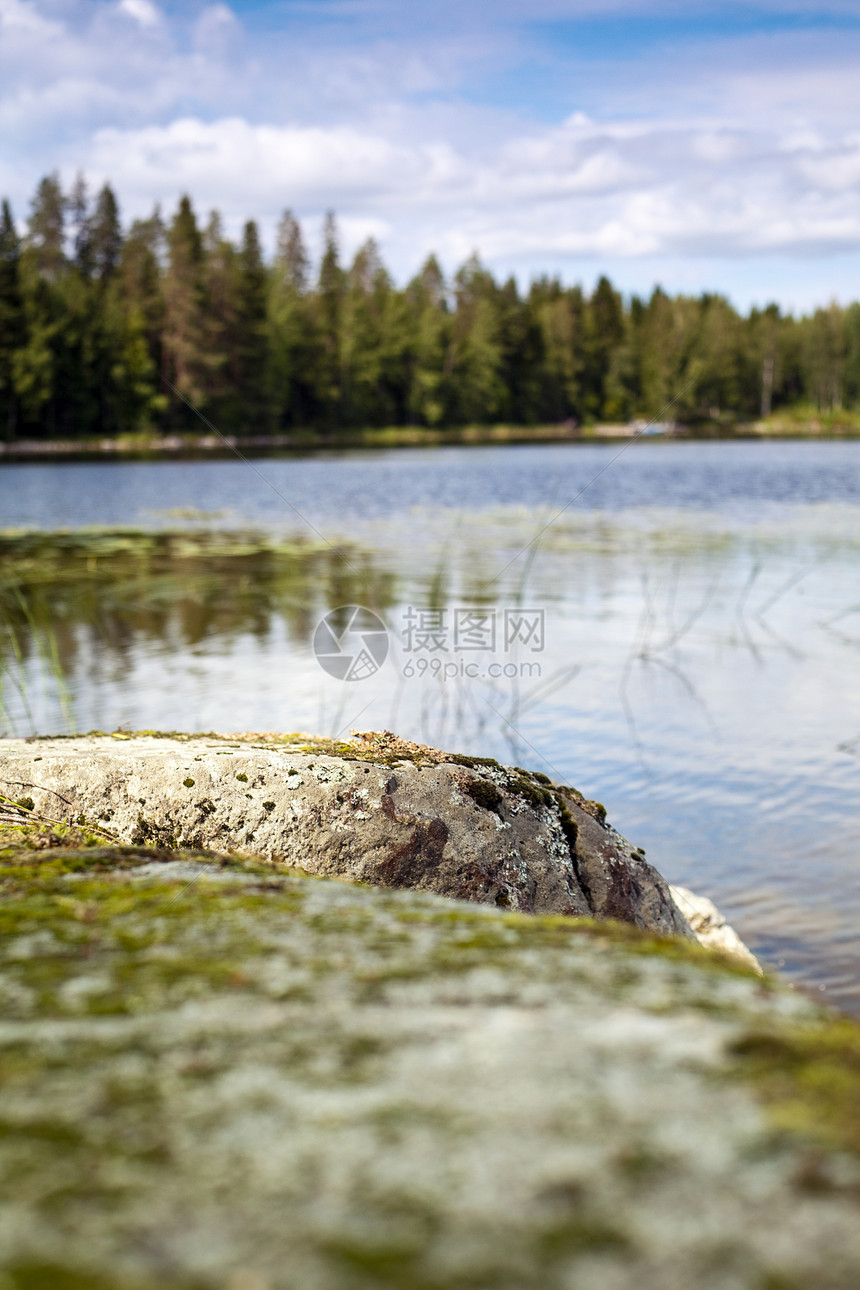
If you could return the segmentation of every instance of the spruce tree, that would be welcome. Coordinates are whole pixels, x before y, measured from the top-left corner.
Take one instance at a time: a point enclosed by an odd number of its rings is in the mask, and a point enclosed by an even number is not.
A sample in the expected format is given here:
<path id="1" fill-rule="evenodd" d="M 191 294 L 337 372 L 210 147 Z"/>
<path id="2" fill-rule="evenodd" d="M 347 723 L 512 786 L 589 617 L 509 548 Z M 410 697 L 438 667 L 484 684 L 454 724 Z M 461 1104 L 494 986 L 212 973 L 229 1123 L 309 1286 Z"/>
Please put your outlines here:
<path id="1" fill-rule="evenodd" d="M 24 344 L 24 321 L 20 277 L 20 241 L 8 202 L 4 200 L 0 214 L 0 432 L 7 441 L 15 437 L 18 417 L 18 402 L 14 378 L 14 353 Z"/>
<path id="2" fill-rule="evenodd" d="M 565 289 L 559 279 L 544 277 L 532 283 L 524 308 L 538 331 L 539 337 L 535 342 L 533 375 L 536 403 L 535 420 L 546 422 L 579 421 L 582 415 L 579 384 L 579 377 L 583 361 L 583 295 L 579 288 Z"/>
<path id="3" fill-rule="evenodd" d="M 455 278 L 456 312 L 453 328 L 451 362 L 456 394 L 453 409 L 455 419 L 461 424 L 494 422 L 506 414 L 508 392 L 503 384 L 504 354 L 498 291 L 492 276 L 474 254 L 458 272 Z"/>
<path id="4" fill-rule="evenodd" d="M 33 199 L 20 265 L 20 277 L 25 327 L 23 342 L 13 356 L 14 380 L 21 420 L 29 433 L 48 436 L 85 427 L 74 427 L 66 413 L 77 392 L 78 377 L 70 360 L 75 339 L 69 320 L 63 288 L 68 265 L 65 253 L 65 202 L 58 177 L 54 174 L 41 180 Z M 72 388 L 66 388 L 60 374 L 69 378 Z"/>
<path id="5" fill-rule="evenodd" d="M 203 408 L 210 394 L 209 330 L 207 324 L 207 304 L 204 278 L 205 268 L 203 241 L 189 197 L 183 196 L 167 232 L 168 264 L 164 279 L 165 316 L 163 338 L 164 367 L 168 379 L 192 405 Z M 173 404 L 173 419 L 180 427 L 197 428 L 198 423 L 190 410 Z"/>
<path id="6" fill-rule="evenodd" d="M 320 265 L 316 299 L 321 341 L 320 364 L 318 378 L 318 389 L 323 423 L 329 426 L 341 420 L 342 387 L 341 358 L 341 332 L 345 276 L 340 264 L 337 226 L 333 212 L 328 212 L 325 217 L 323 235 L 323 253 Z"/>
<path id="7" fill-rule="evenodd" d="M 158 207 L 148 219 L 135 221 L 122 243 L 117 270 L 110 275 L 105 292 L 105 304 L 121 337 L 121 348 L 114 365 L 115 387 L 112 413 L 117 423 L 127 430 L 151 430 L 156 428 L 165 411 L 174 401 L 159 379 L 162 357 L 162 341 L 165 313 L 161 277 L 161 264 L 165 232 Z"/>
<path id="8" fill-rule="evenodd" d="M 239 335 L 236 251 L 224 234 L 222 221 L 218 211 L 212 211 L 203 234 L 203 279 L 206 307 L 205 328 L 206 338 L 205 357 L 206 371 L 205 376 L 207 412 L 214 424 L 224 433 L 235 433 L 240 410 L 238 390 L 238 355 Z"/>
<path id="9" fill-rule="evenodd" d="M 135 220 L 123 242 L 117 274 L 118 287 L 126 311 L 137 309 L 142 319 L 148 348 L 156 369 L 160 371 L 165 309 L 161 266 L 165 241 L 165 228 L 157 206 L 148 220 Z"/>
<path id="10" fill-rule="evenodd" d="M 89 221 L 89 250 L 92 272 L 104 284 L 114 275 L 119 263 L 122 247 L 122 235 L 117 201 L 110 184 L 105 184 L 100 191 L 96 200 L 95 208 Z"/>
<path id="11" fill-rule="evenodd" d="M 281 429 L 312 424 L 318 414 L 320 400 L 317 389 L 317 379 L 322 369 L 321 353 L 322 347 L 320 321 L 309 297 L 309 262 L 300 225 L 288 209 L 279 222 L 275 257 L 269 277 L 267 305 L 268 366 L 267 386 L 271 402 L 271 415 L 275 425 Z"/>
<path id="12" fill-rule="evenodd" d="M 584 362 L 582 376 L 582 383 L 586 415 L 595 419 L 619 414 L 611 405 L 611 375 L 614 355 L 625 340 L 625 317 L 621 298 L 605 275 L 601 275 L 585 310 Z"/>
<path id="13" fill-rule="evenodd" d="M 28 222 L 27 246 L 31 253 L 34 265 L 41 276 L 51 280 L 58 280 L 66 264 L 65 247 L 65 203 L 58 176 L 54 174 L 41 180 L 32 203 L 32 210 Z"/>
<path id="14" fill-rule="evenodd" d="M 74 263 L 84 278 L 89 278 L 92 271 L 91 229 L 90 224 L 87 186 L 84 174 L 78 173 L 67 203 L 67 208 L 71 218 L 71 227 L 74 255 Z"/>
<path id="15" fill-rule="evenodd" d="M 341 335 L 341 358 L 343 378 L 343 420 L 352 426 L 396 424 L 404 421 L 408 386 L 406 358 L 408 341 L 399 296 L 383 263 L 375 240 L 370 238 L 359 248 L 348 274 L 343 304 Z"/>
<path id="16" fill-rule="evenodd" d="M 266 325 L 267 299 L 267 274 L 264 266 L 257 224 L 249 220 L 244 227 L 242 244 L 237 259 L 237 372 L 239 407 L 239 430 L 260 433 L 269 428 L 270 415 L 267 385 L 268 359 L 268 341 Z"/>
<path id="17" fill-rule="evenodd" d="M 290 210 L 286 210 L 279 223 L 277 233 L 277 242 L 273 276 L 278 285 L 285 287 L 301 295 L 305 293 L 308 287 L 309 271 L 309 259 L 305 248 L 300 225 Z"/>
<path id="18" fill-rule="evenodd" d="M 444 422 L 449 414 L 451 387 L 448 359 L 451 325 L 451 316 L 448 308 L 445 278 L 436 257 L 431 255 L 407 287 L 405 294 L 405 325 L 408 329 L 406 414 L 409 421 L 433 427 Z"/>

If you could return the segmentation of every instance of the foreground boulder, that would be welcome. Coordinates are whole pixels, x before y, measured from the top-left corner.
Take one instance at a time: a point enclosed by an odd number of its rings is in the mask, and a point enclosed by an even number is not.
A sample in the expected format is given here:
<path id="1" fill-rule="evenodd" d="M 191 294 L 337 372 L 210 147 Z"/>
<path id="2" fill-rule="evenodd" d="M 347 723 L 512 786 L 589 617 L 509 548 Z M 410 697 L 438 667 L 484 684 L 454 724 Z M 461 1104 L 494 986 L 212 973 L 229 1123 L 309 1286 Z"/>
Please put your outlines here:
<path id="1" fill-rule="evenodd" d="M 688 940 L 659 938 L 618 922 L 535 916 L 404 891 L 315 879 L 234 858 L 136 846 L 102 846 L 88 828 L 17 826 L 0 835 L 0 1279 L 3 1290 L 685 1290 L 854 1290 L 860 1282 L 860 1033 L 798 995 L 719 959 Z"/>
<path id="2" fill-rule="evenodd" d="M 552 784 L 546 776 L 479 758 L 453 755 L 384 734 L 361 735 L 341 744 L 299 736 L 114 735 L 56 739 L 0 740 L 0 791 L 20 817 L 96 824 L 105 838 L 138 845 L 210 847 L 259 855 L 318 874 L 349 877 L 376 885 L 423 890 L 525 912 L 612 918 L 663 934 L 694 935 L 659 872 L 606 821 L 604 808 L 571 788 Z"/>

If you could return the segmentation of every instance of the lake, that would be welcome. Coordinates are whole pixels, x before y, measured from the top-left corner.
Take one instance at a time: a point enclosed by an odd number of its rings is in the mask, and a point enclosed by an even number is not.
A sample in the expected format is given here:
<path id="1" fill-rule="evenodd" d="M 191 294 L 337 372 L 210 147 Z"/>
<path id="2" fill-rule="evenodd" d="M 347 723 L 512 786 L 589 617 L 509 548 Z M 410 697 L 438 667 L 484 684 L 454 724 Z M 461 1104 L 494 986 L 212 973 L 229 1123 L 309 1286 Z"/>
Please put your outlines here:
<path id="1" fill-rule="evenodd" d="M 542 770 L 606 804 L 609 817 L 670 879 L 713 897 L 761 959 L 843 1007 L 860 1014 L 860 443 L 647 442 L 630 445 L 543 445 L 362 451 L 233 461 L 3 464 L 0 468 L 1 727 L 8 733 L 125 728 L 310 731 L 330 735 L 382 727 L 414 739 Z M 334 638 L 317 624 L 339 606 L 360 606 L 380 619 L 334 615 Z"/>

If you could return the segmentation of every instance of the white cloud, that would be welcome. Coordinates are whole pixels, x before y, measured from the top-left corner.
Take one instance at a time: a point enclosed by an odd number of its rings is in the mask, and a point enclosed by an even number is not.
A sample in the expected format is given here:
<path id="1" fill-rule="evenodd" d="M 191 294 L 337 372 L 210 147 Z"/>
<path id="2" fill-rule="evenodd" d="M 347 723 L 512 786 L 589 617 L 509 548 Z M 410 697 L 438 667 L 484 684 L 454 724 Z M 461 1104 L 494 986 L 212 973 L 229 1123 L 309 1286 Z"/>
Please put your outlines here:
<path id="1" fill-rule="evenodd" d="M 237 40 L 241 33 L 240 25 L 234 13 L 226 4 L 218 3 L 204 9 L 194 27 L 194 44 L 197 51 L 212 56 L 229 52 L 231 43 Z"/>
<path id="2" fill-rule="evenodd" d="M 860 136 L 844 125 L 860 117 L 860 85 L 852 40 L 788 32 L 775 40 L 712 41 L 697 52 L 625 59 L 532 61 L 536 46 L 513 38 L 525 15 L 522 0 L 502 0 L 481 42 L 462 35 L 478 10 L 473 0 L 441 0 L 419 36 L 414 11 L 386 0 L 344 5 L 332 27 L 253 33 L 225 2 L 182 13 L 141 0 L 0 0 L 0 127 L 5 139 L 0 178 L 20 214 L 41 175 L 59 166 L 67 180 L 83 168 L 94 182 L 113 181 L 127 217 L 145 213 L 157 199 L 169 212 L 181 191 L 190 191 L 200 211 L 217 205 L 234 231 L 247 216 L 259 216 L 268 235 L 284 205 L 296 207 L 314 231 L 325 208 L 338 210 L 347 252 L 371 232 L 400 278 L 434 248 L 451 264 L 476 248 L 497 265 L 517 262 L 553 272 L 590 258 L 596 263 L 701 263 L 762 265 L 777 256 L 819 258 L 822 299 L 833 291 L 823 255 L 860 247 Z M 514 98 L 521 69 L 535 81 L 562 72 L 561 108 L 529 114 Z M 527 19 L 583 15 L 599 0 L 535 0 Z M 372 38 L 351 39 L 355 21 L 368 15 L 378 25 Z M 713 286 L 720 287 L 724 272 L 713 268 Z M 309 22 L 326 6 L 308 6 Z"/>
<path id="3" fill-rule="evenodd" d="M 40 37 L 59 34 L 62 30 L 61 24 L 44 17 L 30 0 L 0 0 L 0 29 L 8 33 L 16 31 L 30 33 Z"/>
<path id="4" fill-rule="evenodd" d="M 54 22 L 52 18 L 45 18 L 30 0 L 0 0 L 0 29 L 6 36 L 25 35 L 38 37 L 42 41 L 47 36 L 60 36 L 63 30 L 62 23 Z"/>
<path id="5" fill-rule="evenodd" d="M 161 15 L 158 9 L 148 0 L 119 0 L 119 11 L 135 20 L 143 29 L 157 26 L 161 20 Z"/>
<path id="6" fill-rule="evenodd" d="M 786 146 L 783 137 L 758 131 L 717 133 L 692 125 L 575 122 L 530 133 L 474 158 L 444 142 L 395 142 L 367 128 L 256 125 L 236 116 L 208 123 L 191 117 L 137 130 L 98 131 L 86 156 L 86 168 L 100 178 L 110 178 L 137 203 L 157 196 L 170 205 L 181 191 L 189 190 L 203 208 L 216 204 L 235 219 L 258 213 L 271 223 L 285 205 L 315 216 L 330 205 L 343 214 L 351 227 L 383 228 L 400 269 L 434 247 L 452 256 L 477 246 L 492 259 L 542 253 L 551 262 L 567 256 L 748 255 L 782 252 L 815 254 L 860 245 L 860 150 L 855 137 L 829 142 L 825 152 Z"/>

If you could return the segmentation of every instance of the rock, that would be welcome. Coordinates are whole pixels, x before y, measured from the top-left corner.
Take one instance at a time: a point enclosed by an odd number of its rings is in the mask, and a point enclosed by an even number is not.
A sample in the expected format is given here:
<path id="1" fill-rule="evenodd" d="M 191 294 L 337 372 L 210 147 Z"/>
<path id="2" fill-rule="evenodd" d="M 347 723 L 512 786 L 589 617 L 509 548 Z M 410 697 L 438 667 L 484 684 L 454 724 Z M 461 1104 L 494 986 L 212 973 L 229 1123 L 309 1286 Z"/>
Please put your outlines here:
<path id="1" fill-rule="evenodd" d="M 686 888 L 672 885 L 669 890 L 674 902 L 683 913 L 700 943 L 737 959 L 762 975 L 761 964 L 740 938 L 735 930 L 727 924 L 726 919 L 709 898 L 695 894 Z"/>
<path id="2" fill-rule="evenodd" d="M 569 788 L 553 786 L 547 778 L 484 759 L 460 757 L 372 732 L 341 744 L 299 736 L 238 736 L 122 735 L 0 741 L 0 793 L 28 802 L 37 818 L 96 823 L 108 838 L 137 845 L 208 847 L 258 855 L 317 874 L 347 877 L 376 885 L 423 890 L 525 912 L 613 918 L 664 934 L 693 935 L 661 875 L 616 830 L 605 824 L 603 808 Z"/>
<path id="3" fill-rule="evenodd" d="M 853 1290 L 860 1282 L 860 1104 L 857 1096 L 860 1032 L 793 992 L 715 957 L 688 940 L 658 938 L 626 924 L 534 916 L 407 891 L 312 878 L 229 857 L 139 846 L 68 848 L 93 839 L 82 824 L 77 838 L 57 829 L 8 828 L 0 846 L 0 1285 L 6 1290 L 608 1290 Z M 260 755 L 269 794 L 278 761 Z"/>

